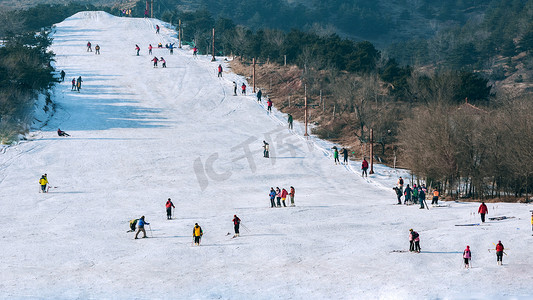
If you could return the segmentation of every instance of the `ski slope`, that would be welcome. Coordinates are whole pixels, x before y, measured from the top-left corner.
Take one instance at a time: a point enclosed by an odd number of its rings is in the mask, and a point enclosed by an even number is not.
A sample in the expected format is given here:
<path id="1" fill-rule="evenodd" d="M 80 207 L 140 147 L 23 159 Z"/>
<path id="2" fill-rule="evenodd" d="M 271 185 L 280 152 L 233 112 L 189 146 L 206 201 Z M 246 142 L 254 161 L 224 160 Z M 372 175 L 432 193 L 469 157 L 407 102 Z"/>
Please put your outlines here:
<path id="1" fill-rule="evenodd" d="M 216 68 L 221 61 L 211 62 L 209 57 L 194 59 L 188 46 L 169 55 L 167 49 L 154 49 L 154 55 L 166 59 L 168 68 L 153 68 L 147 44 L 176 42 L 176 33 L 156 19 L 117 18 L 103 12 L 81 12 L 56 25 L 53 36 L 57 70 L 66 70 L 66 80 L 54 89 L 55 114 L 29 134 L 32 139 L 7 148 L 0 156 L 0 218 L 3 228 L 1 236 L 0 295 L 2 299 L 414 299 L 529 299 L 533 298 L 530 212 L 531 204 L 490 204 L 488 217 L 504 215 L 516 218 L 472 227 L 459 227 L 455 224 L 478 223 L 477 203 L 450 203 L 446 206 L 421 211 L 417 206 L 397 206 L 392 187 L 401 173 L 379 166 L 369 179 L 360 178 L 358 161 L 350 168 L 333 164 L 329 142 L 302 138 L 302 127 L 297 123 L 293 132 L 286 130 L 285 116 L 277 111 L 269 116 L 253 95 L 233 96 L 232 80 L 240 85 L 244 79 L 230 72 L 225 62 L 223 79 L 217 78 Z M 296 187 L 295 208 L 270 208 L 268 196 L 270 187 Z M 134 240 L 134 233 L 127 233 L 129 220 L 145 215 L 150 238 Z M 412 228 L 420 233 L 422 253 L 390 253 L 394 250 L 408 250 L 408 229 Z M 508 250 L 502 266 L 497 266 L 495 254 L 487 251 L 500 239 Z M 205 233 L 200 247 L 191 247 L 193 224 L 198 222 Z M 473 268 L 466 271 L 462 265 L 462 252 L 467 244 L 472 248 Z M 48 194 L 39 194 L 38 178 L 46 172 L 52 188 Z M 164 203 L 170 196 L 176 206 L 173 220 L 166 220 Z M 242 219 L 241 236 L 232 240 L 234 213 Z M 70 79 L 81 76 L 84 80 L 80 94 L 70 90 Z M 272 148 L 270 160 L 262 157 L 262 140 L 267 140 Z M 86 42 L 101 46 L 101 56 L 86 51 Z M 68 139 L 56 136 L 57 127 L 72 135 Z M 135 43 L 141 47 L 141 56 L 135 56 Z M 155 34 L 155 24 L 161 25 L 161 34 Z"/>

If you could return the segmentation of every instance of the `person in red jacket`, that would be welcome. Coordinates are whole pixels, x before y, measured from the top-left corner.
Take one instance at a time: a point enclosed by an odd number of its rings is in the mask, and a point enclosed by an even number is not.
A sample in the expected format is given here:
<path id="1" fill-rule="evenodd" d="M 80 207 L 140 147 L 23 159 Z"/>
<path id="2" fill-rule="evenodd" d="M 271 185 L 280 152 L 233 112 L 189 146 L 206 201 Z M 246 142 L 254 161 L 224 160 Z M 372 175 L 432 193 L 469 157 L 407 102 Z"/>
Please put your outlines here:
<path id="1" fill-rule="evenodd" d="M 502 261 L 504 248 L 503 243 L 502 245 L 501 241 L 498 241 L 498 245 L 497 243 L 496 248 L 497 261 L 498 265 L 502 265 Z"/>
<path id="2" fill-rule="evenodd" d="M 149 55 L 152 55 L 152 50 L 153 48 L 151 44 L 150 43 L 148 48 L 149 50 Z"/>
<path id="3" fill-rule="evenodd" d="M 235 215 L 234 214 L 234 219 L 233 219 L 235 235 L 232 237 L 234 238 L 239 236 L 239 230 L 240 222 L 241 220 Z"/>
<path id="4" fill-rule="evenodd" d="M 222 77 L 223 68 L 222 68 L 221 64 L 219 64 L 218 69 L 218 77 Z"/>
<path id="5" fill-rule="evenodd" d="M 241 93 L 242 95 L 246 95 L 246 86 L 244 82 L 241 87 L 241 91 L 242 89 Z"/>
<path id="6" fill-rule="evenodd" d="M 284 207 L 286 207 L 286 203 L 285 201 L 287 197 L 288 193 L 286 189 L 284 187 L 281 192 L 281 199 Z"/>
<path id="7" fill-rule="evenodd" d="M 362 164 L 362 177 L 366 177 L 368 176 L 367 171 L 367 170 L 369 166 L 368 161 L 364 157 Z"/>
<path id="8" fill-rule="evenodd" d="M 484 224 L 485 220 L 485 213 L 486 215 L 488 213 L 488 209 L 484 202 L 482 202 L 482 203 L 479 207 L 478 212 L 481 216 L 481 220 Z"/>
<path id="9" fill-rule="evenodd" d="M 87 45 L 87 52 L 92 52 L 92 46 L 90 42 L 88 42 Z"/>
<path id="10" fill-rule="evenodd" d="M 136 55 L 139 56 L 140 48 L 138 45 L 135 45 Z"/>
<path id="11" fill-rule="evenodd" d="M 167 202 L 166 203 L 167 220 L 170 220 L 172 217 L 172 208 L 175 208 L 174 204 L 172 203 L 171 198 L 168 198 Z"/>
<path id="12" fill-rule="evenodd" d="M 267 113 L 271 113 L 272 111 L 272 107 L 273 103 L 270 98 L 269 100 L 268 98 L 267 105 Z"/>
<path id="13" fill-rule="evenodd" d="M 159 60 L 157 57 L 155 57 L 152 59 L 154 68 L 156 68 Z"/>

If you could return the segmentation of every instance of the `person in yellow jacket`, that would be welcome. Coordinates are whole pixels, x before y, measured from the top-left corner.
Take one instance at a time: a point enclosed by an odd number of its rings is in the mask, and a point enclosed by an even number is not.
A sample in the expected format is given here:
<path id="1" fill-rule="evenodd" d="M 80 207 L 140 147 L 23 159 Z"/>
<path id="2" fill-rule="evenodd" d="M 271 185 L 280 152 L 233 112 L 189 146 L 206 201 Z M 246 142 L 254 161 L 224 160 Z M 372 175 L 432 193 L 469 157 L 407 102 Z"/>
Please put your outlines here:
<path id="1" fill-rule="evenodd" d="M 430 204 L 434 205 L 438 205 L 439 193 L 437 189 L 434 189 L 433 194 L 432 203 Z"/>
<path id="2" fill-rule="evenodd" d="M 39 192 L 45 193 L 47 192 L 46 188 L 48 183 L 46 176 L 46 174 L 45 174 L 39 179 L 39 183 L 41 186 L 41 191 Z"/>
<path id="3" fill-rule="evenodd" d="M 200 244 L 201 238 L 203 234 L 203 232 L 201 228 L 198 224 L 199 223 L 195 223 L 195 227 L 193 228 L 193 232 L 194 244 L 199 246 Z"/>

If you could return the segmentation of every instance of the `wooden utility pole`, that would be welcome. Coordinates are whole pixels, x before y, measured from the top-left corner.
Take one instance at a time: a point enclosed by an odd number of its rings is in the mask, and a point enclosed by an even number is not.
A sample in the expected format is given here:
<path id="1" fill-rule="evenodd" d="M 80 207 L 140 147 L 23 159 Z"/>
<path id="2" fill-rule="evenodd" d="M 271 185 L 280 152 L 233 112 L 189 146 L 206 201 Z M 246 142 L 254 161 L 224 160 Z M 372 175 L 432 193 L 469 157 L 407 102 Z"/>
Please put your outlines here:
<path id="1" fill-rule="evenodd" d="M 284 66 L 286 66 L 286 55 L 284 55 Z"/>
<path id="2" fill-rule="evenodd" d="M 151 0 L 151 18 L 155 17 L 153 15 L 153 1 L 155 0 Z"/>
<path id="3" fill-rule="evenodd" d="M 179 20 L 178 25 L 178 29 L 179 45 L 180 50 L 182 47 L 182 37 L 181 24 L 181 20 Z"/>
<path id="4" fill-rule="evenodd" d="M 212 31 L 212 61 L 213 61 L 217 60 L 215 58 L 215 28 L 213 28 Z"/>
<path id="5" fill-rule="evenodd" d="M 252 61 L 253 69 L 253 91 L 251 92 L 256 93 L 256 62 L 255 58 L 251 59 L 254 61 Z"/>
<path id="6" fill-rule="evenodd" d="M 308 137 L 308 111 L 307 98 L 306 85 L 304 85 L 304 104 L 305 108 L 304 112 L 305 124 L 305 132 L 304 136 Z"/>
<path id="7" fill-rule="evenodd" d="M 369 174 L 374 174 L 373 167 L 374 158 L 373 155 L 373 129 L 370 129 L 370 169 Z"/>

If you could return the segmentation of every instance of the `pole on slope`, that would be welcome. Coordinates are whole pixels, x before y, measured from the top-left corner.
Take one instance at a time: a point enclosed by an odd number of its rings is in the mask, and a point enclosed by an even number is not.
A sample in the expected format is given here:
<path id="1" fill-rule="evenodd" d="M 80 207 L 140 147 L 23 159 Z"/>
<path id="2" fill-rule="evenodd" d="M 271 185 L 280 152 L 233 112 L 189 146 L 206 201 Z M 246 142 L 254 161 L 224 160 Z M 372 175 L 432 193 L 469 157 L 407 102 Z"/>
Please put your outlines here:
<path id="1" fill-rule="evenodd" d="M 304 101 L 305 109 L 304 113 L 305 123 L 305 132 L 304 136 L 308 137 L 308 113 L 307 96 L 307 92 L 306 85 L 304 85 Z"/>
<path id="2" fill-rule="evenodd" d="M 153 4 L 154 0 L 151 0 L 151 18 L 155 17 L 153 15 Z"/>
<path id="3" fill-rule="evenodd" d="M 374 161 L 373 148 L 373 129 L 370 129 L 370 169 L 369 174 L 374 174 L 373 165 Z"/>
<path id="4" fill-rule="evenodd" d="M 181 19 L 178 21 L 178 25 L 179 45 L 178 47 L 181 49 L 182 47 L 182 38 L 181 23 Z"/>
<path id="5" fill-rule="evenodd" d="M 255 58 L 252 58 L 253 72 L 252 76 L 253 80 L 252 79 L 253 83 L 253 91 L 251 92 L 256 93 L 256 62 Z"/>
<path id="6" fill-rule="evenodd" d="M 148 223 L 151 235 L 152 238 L 153 236 L 153 232 L 152 231 L 150 223 L 149 225 Z"/>
<path id="7" fill-rule="evenodd" d="M 240 224 L 246 231 L 250 233 L 251 232 L 243 223 L 242 225 L 242 221 Z"/>
<path id="8" fill-rule="evenodd" d="M 213 28 L 212 31 L 212 61 L 213 61 L 217 60 L 215 58 L 215 28 Z"/>

